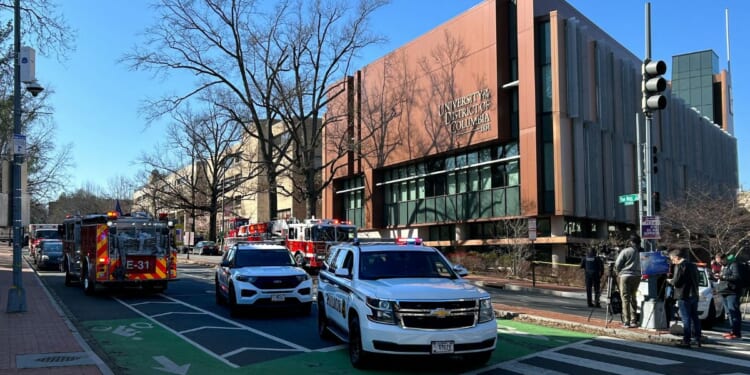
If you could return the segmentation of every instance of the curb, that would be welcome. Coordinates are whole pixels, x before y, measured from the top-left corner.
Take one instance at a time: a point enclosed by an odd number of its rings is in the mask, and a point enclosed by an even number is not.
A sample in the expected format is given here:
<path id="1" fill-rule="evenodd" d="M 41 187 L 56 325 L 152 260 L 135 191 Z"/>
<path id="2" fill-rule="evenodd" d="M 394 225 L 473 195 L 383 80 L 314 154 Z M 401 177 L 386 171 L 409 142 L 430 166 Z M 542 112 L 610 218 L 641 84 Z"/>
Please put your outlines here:
<path id="1" fill-rule="evenodd" d="M 585 292 L 576 292 L 560 291 L 548 289 L 529 287 L 513 284 L 502 284 L 491 282 L 487 282 L 483 280 L 472 280 L 471 282 L 478 286 L 483 287 L 501 289 L 539 294 L 552 295 L 568 298 L 581 299 L 585 300 L 586 296 Z"/>

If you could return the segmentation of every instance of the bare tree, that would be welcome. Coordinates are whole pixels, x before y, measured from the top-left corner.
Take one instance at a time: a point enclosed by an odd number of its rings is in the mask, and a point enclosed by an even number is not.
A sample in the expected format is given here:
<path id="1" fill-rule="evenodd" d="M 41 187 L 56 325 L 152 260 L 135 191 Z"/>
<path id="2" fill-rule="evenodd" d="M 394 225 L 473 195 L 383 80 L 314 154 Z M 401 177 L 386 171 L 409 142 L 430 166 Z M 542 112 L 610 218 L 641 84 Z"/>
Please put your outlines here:
<path id="1" fill-rule="evenodd" d="M 158 75 L 181 70 L 197 76 L 196 86 L 185 94 L 148 101 L 146 105 L 151 119 L 175 110 L 194 95 L 210 88 L 220 91 L 222 102 L 216 102 L 236 121 L 244 126 L 248 136 L 257 139 L 259 159 L 262 163 L 268 197 L 270 217 L 275 217 L 277 209 L 277 176 L 293 165 L 303 175 L 307 190 L 303 191 L 313 209 L 322 185 L 314 177 L 321 167 L 316 161 L 323 127 L 321 119 L 330 95 L 336 91 L 334 81 L 346 76 L 351 60 L 358 51 L 375 39 L 366 35 L 366 21 L 372 12 L 384 4 L 384 0 L 360 0 L 354 7 L 350 1 L 334 0 L 308 2 L 300 0 L 279 1 L 269 13 L 259 2 L 248 0 L 227 1 L 221 0 L 185 1 L 179 0 L 161 0 L 157 8 L 161 15 L 159 23 L 146 31 L 149 38 L 143 46 L 122 58 L 134 69 L 152 70 Z M 288 142 L 301 142 L 290 150 L 290 144 L 275 142 L 274 126 L 281 119 L 288 128 Z M 280 163 L 281 158 L 286 158 L 289 163 Z"/>
<path id="2" fill-rule="evenodd" d="M 216 223 L 220 197 L 227 191 L 243 197 L 253 195 L 255 191 L 242 189 L 247 181 L 258 175 L 258 164 L 254 153 L 248 150 L 248 138 L 243 127 L 227 116 L 209 102 L 202 112 L 196 113 L 186 106 L 173 112 L 173 121 L 169 126 L 165 142 L 159 145 L 150 153 L 142 155 L 139 160 L 146 170 L 152 171 L 148 176 L 146 194 L 154 194 L 149 199 L 159 202 L 158 206 L 174 210 L 179 210 L 205 212 L 209 214 L 209 238 L 213 240 L 216 236 Z"/>
<path id="3" fill-rule="evenodd" d="M 739 252 L 747 245 L 750 234 L 750 214 L 747 209 L 740 204 L 734 190 L 719 190 L 702 186 L 695 186 L 686 190 L 682 197 L 664 202 L 660 213 L 663 227 L 661 243 L 667 246 L 687 248 L 696 259 L 706 262 L 710 261 L 717 253 Z"/>

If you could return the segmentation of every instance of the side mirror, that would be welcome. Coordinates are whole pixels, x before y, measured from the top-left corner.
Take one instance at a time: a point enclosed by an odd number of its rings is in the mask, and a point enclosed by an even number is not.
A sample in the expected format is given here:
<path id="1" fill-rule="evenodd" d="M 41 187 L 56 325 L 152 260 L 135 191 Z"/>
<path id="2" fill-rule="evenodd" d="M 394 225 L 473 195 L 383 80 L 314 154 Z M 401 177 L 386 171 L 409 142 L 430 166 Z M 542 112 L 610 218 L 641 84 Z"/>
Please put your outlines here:
<path id="1" fill-rule="evenodd" d="M 456 264 L 457 265 L 453 265 L 453 271 L 457 274 L 462 277 L 467 276 L 469 273 L 467 269 L 464 266 Z"/>
<path id="2" fill-rule="evenodd" d="M 334 275 L 341 277 L 349 277 L 351 276 L 348 268 L 340 268 L 335 270 Z"/>

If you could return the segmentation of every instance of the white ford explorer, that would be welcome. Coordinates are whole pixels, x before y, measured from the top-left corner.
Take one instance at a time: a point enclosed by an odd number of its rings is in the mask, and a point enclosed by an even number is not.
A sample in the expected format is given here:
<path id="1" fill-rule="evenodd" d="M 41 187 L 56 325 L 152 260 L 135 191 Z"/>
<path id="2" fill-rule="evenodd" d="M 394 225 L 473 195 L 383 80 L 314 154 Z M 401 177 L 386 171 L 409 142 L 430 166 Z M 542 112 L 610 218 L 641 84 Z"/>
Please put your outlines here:
<path id="1" fill-rule="evenodd" d="M 350 361 L 355 368 L 367 367 L 374 353 L 385 354 L 438 356 L 455 355 L 470 359 L 472 364 L 487 363 L 495 348 L 497 335 L 497 326 L 489 294 L 460 277 L 439 250 L 431 247 L 393 242 L 361 243 L 356 239 L 351 243 L 333 246 L 320 272 L 317 299 L 319 336 L 326 339 L 334 335 L 348 344 Z"/>
<path id="2" fill-rule="evenodd" d="M 215 283 L 217 304 L 228 304 L 232 315 L 237 315 L 241 308 L 259 308 L 296 309 L 306 315 L 311 312 L 312 298 L 312 280 L 308 273 L 300 267 L 296 263 L 286 247 L 280 245 L 248 242 L 233 245 L 216 268 Z"/>

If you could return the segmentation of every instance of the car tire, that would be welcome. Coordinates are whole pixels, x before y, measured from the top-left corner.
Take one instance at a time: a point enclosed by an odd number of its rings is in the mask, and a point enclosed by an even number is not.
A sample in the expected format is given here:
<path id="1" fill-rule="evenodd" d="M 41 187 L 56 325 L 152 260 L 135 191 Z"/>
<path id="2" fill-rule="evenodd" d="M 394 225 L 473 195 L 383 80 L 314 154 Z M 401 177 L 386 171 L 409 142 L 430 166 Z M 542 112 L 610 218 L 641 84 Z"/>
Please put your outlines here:
<path id="1" fill-rule="evenodd" d="M 300 266 L 304 265 L 304 261 L 305 259 L 304 254 L 300 253 L 302 252 L 298 252 L 294 254 L 294 259 L 297 265 Z"/>
<path id="2" fill-rule="evenodd" d="M 62 266 L 63 270 L 65 273 L 64 282 L 65 286 L 69 287 L 73 285 L 73 276 L 70 272 L 70 270 L 68 266 L 67 265 L 67 259 L 64 259 Z"/>
<path id="3" fill-rule="evenodd" d="M 359 318 L 355 313 L 350 317 L 349 324 L 349 340 L 348 351 L 351 365 L 355 368 L 360 369 L 364 369 L 370 366 L 372 354 L 364 350 L 362 342 Z"/>
<path id="4" fill-rule="evenodd" d="M 228 294 L 228 302 L 230 314 L 230 316 L 234 317 L 238 317 L 240 314 L 240 308 L 237 303 L 236 295 L 234 287 L 230 283 Z"/>
<path id="5" fill-rule="evenodd" d="M 83 265 L 87 267 L 82 267 L 82 277 L 84 293 L 90 296 L 95 294 L 96 290 L 96 281 L 91 278 L 91 274 L 88 269 L 88 265 Z"/>
<path id="6" fill-rule="evenodd" d="M 332 340 L 333 336 L 329 329 L 328 324 L 328 319 L 326 314 L 323 300 L 322 295 L 319 294 L 317 304 L 317 324 L 318 334 L 321 339 L 328 340 Z"/>
<path id="7" fill-rule="evenodd" d="M 226 300 L 224 296 L 222 295 L 220 285 L 218 281 L 219 280 L 215 280 L 215 301 L 217 305 L 225 305 L 227 301 Z"/>

